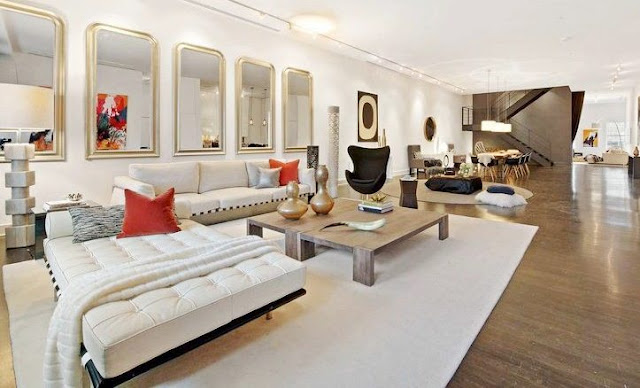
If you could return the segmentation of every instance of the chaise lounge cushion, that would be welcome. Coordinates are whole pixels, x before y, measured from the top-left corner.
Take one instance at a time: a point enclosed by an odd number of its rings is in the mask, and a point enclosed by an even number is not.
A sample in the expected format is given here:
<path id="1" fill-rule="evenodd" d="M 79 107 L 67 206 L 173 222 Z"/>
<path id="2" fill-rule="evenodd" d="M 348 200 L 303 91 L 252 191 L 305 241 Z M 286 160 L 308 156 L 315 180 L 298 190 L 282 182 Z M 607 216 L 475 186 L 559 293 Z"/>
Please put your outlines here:
<path id="1" fill-rule="evenodd" d="M 202 193 L 213 190 L 237 187 L 248 187 L 248 178 L 247 169 L 244 161 L 240 160 L 225 160 L 223 161 L 199 162 L 200 168 L 200 183 L 197 192 Z"/>
<path id="2" fill-rule="evenodd" d="M 257 259 L 247 260 L 235 266 L 216 271 L 206 276 L 185 281 L 168 288 L 148 292 L 130 300 L 105 304 L 90 310 L 83 318 L 83 343 L 91 355 L 96 367 L 104 377 L 116 376 L 162 353 L 200 336 L 239 317 L 304 287 L 305 271 L 303 264 L 281 254 L 270 254 Z"/>
<path id="3" fill-rule="evenodd" d="M 198 162 L 177 162 L 174 163 L 136 164 L 129 165 L 129 175 L 130 177 L 153 186 L 156 196 L 173 187 L 176 194 L 181 193 L 194 193 L 198 191 L 199 177 Z"/>
<path id="4" fill-rule="evenodd" d="M 233 188 L 225 188 L 203 193 L 206 196 L 220 202 L 220 209 L 227 209 L 239 207 L 243 207 L 270 202 L 272 199 L 271 193 L 263 191 L 265 189 L 245 188 L 235 187 Z"/>
<path id="5" fill-rule="evenodd" d="M 305 268 L 303 264 L 280 253 L 275 252 L 256 258 L 243 261 L 233 266 L 215 271 L 205 276 L 181 282 L 169 287 L 147 292 L 129 300 L 104 304 L 90 310 L 84 315 L 82 323 L 83 341 L 96 368 L 102 376 L 107 378 L 117 376 L 169 350 L 179 346 L 239 317 L 302 288 L 305 282 Z M 72 244 L 69 212 L 57 212 L 54 223 L 60 225 L 62 229 L 56 230 L 49 225 L 53 235 L 62 236 L 52 240 L 47 238 L 44 244 L 47 260 L 64 298 L 64 291 L 70 282 L 82 281 L 82 275 L 99 270 L 201 245 L 228 240 L 230 237 L 189 220 L 183 220 L 181 231 L 173 234 L 136 237 L 124 239 L 104 238 L 90 241 L 80 244 Z"/>

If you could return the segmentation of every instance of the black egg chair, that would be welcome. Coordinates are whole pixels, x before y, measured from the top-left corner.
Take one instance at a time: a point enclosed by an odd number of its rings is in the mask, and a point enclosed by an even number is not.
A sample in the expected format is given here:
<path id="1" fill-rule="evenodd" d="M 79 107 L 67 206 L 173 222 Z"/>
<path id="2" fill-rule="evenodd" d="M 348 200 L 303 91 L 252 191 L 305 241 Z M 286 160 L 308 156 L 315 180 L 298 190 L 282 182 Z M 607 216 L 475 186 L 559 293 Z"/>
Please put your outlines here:
<path id="1" fill-rule="evenodd" d="M 383 186 L 386 180 L 386 171 L 390 153 L 390 147 L 386 146 L 381 148 L 366 148 L 352 145 L 348 147 L 348 153 L 353 163 L 354 171 L 345 170 L 346 179 L 350 187 L 356 191 L 364 195 L 369 195 L 378 192 Z"/>

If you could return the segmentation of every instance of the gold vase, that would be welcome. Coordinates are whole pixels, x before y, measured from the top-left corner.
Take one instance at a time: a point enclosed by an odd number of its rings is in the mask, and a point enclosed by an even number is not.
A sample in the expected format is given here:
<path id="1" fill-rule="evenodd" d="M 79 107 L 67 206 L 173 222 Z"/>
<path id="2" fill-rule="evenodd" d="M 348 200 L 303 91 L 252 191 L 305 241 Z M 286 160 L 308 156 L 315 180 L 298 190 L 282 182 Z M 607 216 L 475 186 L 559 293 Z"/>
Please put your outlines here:
<path id="1" fill-rule="evenodd" d="M 334 201 L 332 197 L 328 194 L 326 185 L 328 180 L 329 174 L 326 165 L 319 165 L 315 173 L 315 179 L 318 185 L 318 191 L 310 201 L 311 207 L 316 214 L 321 215 L 325 215 L 329 213 L 332 209 L 334 205 Z"/>
<path id="2" fill-rule="evenodd" d="M 309 206 L 305 202 L 299 199 L 299 188 L 298 184 L 294 181 L 290 181 L 286 187 L 286 193 L 287 199 L 277 207 L 278 213 L 285 218 L 295 220 L 300 219 L 306 212 Z"/>
<path id="3" fill-rule="evenodd" d="M 634 157 L 638 157 L 640 154 L 638 147 L 637 145 L 634 149 L 633 153 Z"/>

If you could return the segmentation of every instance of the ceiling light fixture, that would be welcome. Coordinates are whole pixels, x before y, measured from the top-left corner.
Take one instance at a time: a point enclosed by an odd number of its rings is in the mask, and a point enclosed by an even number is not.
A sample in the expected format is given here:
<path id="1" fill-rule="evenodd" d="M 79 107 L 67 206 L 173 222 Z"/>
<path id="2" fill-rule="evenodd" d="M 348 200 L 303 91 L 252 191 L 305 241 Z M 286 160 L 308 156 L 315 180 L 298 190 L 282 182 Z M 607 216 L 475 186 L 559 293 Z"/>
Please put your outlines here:
<path id="1" fill-rule="evenodd" d="M 243 13 L 221 7 L 216 7 L 205 3 L 201 0 L 180 0 L 186 3 L 196 6 L 246 22 L 272 31 L 279 32 L 286 30 L 296 29 L 311 34 L 315 40 L 318 36 L 336 44 L 340 48 L 348 48 L 361 54 L 368 54 L 376 57 L 378 65 L 388 70 L 395 71 L 406 75 L 405 69 L 400 63 L 367 50 L 345 42 L 325 34 L 335 29 L 335 23 L 330 19 L 319 15 L 311 14 L 300 15 L 296 16 L 289 21 L 277 15 L 249 5 L 245 4 L 238 0 L 222 0 L 237 7 L 241 7 L 258 15 L 262 22 L 256 21 L 256 16 L 248 17 Z M 419 71 L 414 70 L 418 77 L 428 82 L 433 82 L 437 81 L 437 84 L 450 88 L 455 91 L 463 89 L 446 81 L 441 81 L 430 75 Z M 316 22 L 310 22 L 305 26 L 306 21 L 300 21 L 295 18 L 306 17 L 318 18 Z M 394 66 L 399 66 L 397 71 Z"/>
<path id="2" fill-rule="evenodd" d="M 327 34 L 335 29 L 335 22 L 328 18 L 320 15 L 308 14 L 302 14 L 293 17 L 290 21 L 293 28 L 300 31 L 312 34 Z"/>
<path id="3" fill-rule="evenodd" d="M 488 131 L 493 132 L 496 126 L 496 121 L 490 119 L 489 101 L 490 95 L 490 76 L 491 72 L 490 68 L 487 72 L 487 83 L 486 106 L 486 120 L 481 121 L 481 131 Z"/>

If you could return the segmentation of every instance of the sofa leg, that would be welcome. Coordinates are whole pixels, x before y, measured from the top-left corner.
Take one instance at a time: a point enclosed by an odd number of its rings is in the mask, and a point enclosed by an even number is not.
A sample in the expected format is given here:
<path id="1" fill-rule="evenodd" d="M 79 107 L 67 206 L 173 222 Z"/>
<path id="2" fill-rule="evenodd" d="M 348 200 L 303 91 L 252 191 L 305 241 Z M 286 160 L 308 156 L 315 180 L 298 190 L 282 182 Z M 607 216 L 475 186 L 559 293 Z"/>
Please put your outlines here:
<path id="1" fill-rule="evenodd" d="M 272 312 L 270 311 L 268 312 L 267 312 L 265 316 L 266 320 L 271 320 L 273 316 L 272 317 Z"/>

